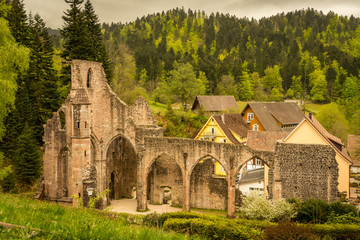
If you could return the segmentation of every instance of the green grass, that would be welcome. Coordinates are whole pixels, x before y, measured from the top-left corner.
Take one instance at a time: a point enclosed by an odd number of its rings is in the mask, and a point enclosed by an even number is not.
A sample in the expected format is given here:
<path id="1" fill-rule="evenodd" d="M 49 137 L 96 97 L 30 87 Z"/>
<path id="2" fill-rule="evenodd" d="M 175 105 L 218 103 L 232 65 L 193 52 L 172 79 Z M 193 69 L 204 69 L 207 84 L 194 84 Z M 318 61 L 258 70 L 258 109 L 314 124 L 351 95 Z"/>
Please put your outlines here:
<path id="1" fill-rule="evenodd" d="M 307 112 L 309 111 L 315 113 L 315 116 L 321 109 L 322 108 L 328 104 L 320 104 L 310 103 L 306 103 L 305 106 L 305 108 Z"/>
<path id="2" fill-rule="evenodd" d="M 165 104 L 160 103 L 156 103 L 153 101 L 149 101 L 149 104 L 150 108 L 152 111 L 154 115 L 160 115 L 164 116 L 165 113 L 167 109 L 167 105 Z"/>
<path id="3" fill-rule="evenodd" d="M 248 102 L 237 101 L 237 104 L 239 109 L 239 113 L 241 113 L 244 109 Z"/>
<path id="4" fill-rule="evenodd" d="M 126 214 L 105 214 L 104 212 L 88 209 L 79 209 L 57 205 L 7 194 L 0 194 L 0 221 L 28 227 L 25 229 L 14 229 L 12 230 L 0 228 L 0 239 L 23 239 L 28 238 L 32 231 L 28 228 L 35 228 L 45 230 L 34 237 L 37 239 L 190 239 L 190 237 L 180 234 L 175 234 L 156 229 L 143 227 L 138 225 L 128 224 L 128 217 L 137 218 Z"/>

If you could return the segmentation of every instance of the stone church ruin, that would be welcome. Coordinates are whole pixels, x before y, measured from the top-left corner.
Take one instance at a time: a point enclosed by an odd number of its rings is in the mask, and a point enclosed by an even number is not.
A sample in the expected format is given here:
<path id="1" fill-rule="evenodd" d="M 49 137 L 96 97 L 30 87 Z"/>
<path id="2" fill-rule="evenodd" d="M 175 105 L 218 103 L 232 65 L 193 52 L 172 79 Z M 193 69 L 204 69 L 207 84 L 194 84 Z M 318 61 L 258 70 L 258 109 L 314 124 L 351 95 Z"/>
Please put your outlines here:
<path id="1" fill-rule="evenodd" d="M 182 206 L 183 210 L 190 211 L 190 207 L 203 208 L 226 209 L 229 217 L 235 217 L 236 177 L 240 169 L 246 162 L 255 157 L 260 159 L 270 167 L 269 178 L 269 196 L 275 199 L 283 197 L 319 198 L 333 202 L 337 197 L 337 181 L 338 171 L 334 152 L 329 146 L 319 145 L 305 146 L 307 145 L 278 143 L 274 151 L 258 151 L 247 146 L 179 138 L 163 137 L 163 129 L 159 127 L 145 99 L 140 96 L 131 107 L 121 101 L 111 89 L 107 82 L 101 63 L 73 59 L 71 66 L 71 88 L 70 93 L 62 106 L 44 126 L 43 182 L 41 192 L 42 199 L 73 202 L 73 195 L 80 196 L 85 204 L 89 201 L 88 190 L 93 189 L 92 198 L 107 189 L 110 190 L 98 207 L 105 207 L 112 199 L 137 198 L 137 210 L 146 211 L 148 202 L 160 204 L 170 201 L 172 205 Z M 209 169 L 214 161 L 219 161 L 226 173 L 226 178 L 214 179 Z"/>

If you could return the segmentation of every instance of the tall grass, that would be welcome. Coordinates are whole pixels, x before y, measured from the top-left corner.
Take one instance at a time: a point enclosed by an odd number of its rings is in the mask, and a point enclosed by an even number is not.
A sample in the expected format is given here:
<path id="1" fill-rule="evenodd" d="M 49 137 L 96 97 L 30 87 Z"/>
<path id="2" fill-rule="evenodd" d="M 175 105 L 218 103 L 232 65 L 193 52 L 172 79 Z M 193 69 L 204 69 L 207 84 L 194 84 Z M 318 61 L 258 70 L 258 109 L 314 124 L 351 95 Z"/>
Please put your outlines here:
<path id="1" fill-rule="evenodd" d="M 32 231 L 28 228 L 37 228 L 45 231 L 40 233 L 35 238 L 42 239 L 187 239 L 191 238 L 184 235 L 167 233 L 157 229 L 148 228 L 129 224 L 126 219 L 126 215 L 109 216 L 98 211 L 87 209 L 79 209 L 57 205 L 19 197 L 14 195 L 0 194 L 0 221 L 18 225 L 26 226 L 28 229 L 5 230 L 0 228 L 0 239 L 18 239 L 27 238 Z"/>

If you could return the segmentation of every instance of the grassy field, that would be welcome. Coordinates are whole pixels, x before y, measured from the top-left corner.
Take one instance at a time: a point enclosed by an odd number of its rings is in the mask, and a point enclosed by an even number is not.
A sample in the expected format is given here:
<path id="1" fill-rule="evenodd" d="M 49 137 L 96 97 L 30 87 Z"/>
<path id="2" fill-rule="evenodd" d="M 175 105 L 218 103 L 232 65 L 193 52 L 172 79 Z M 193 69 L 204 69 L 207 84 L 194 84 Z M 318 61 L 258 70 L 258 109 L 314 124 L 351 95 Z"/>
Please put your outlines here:
<path id="1" fill-rule="evenodd" d="M 136 222 L 140 216 L 136 216 L 124 214 L 105 214 L 102 212 L 89 209 L 77 209 L 20 197 L 6 194 L 0 194 L 0 222 L 4 222 L 24 226 L 27 228 L 23 229 L 5 229 L 0 227 L 0 239 L 28 239 L 33 232 L 30 228 L 42 229 L 31 239 L 157 239 L 200 239 L 196 237 L 189 237 L 182 234 L 172 234 L 158 229 L 148 228 L 133 224 L 129 224 L 129 218 L 133 218 L 132 222 Z"/>

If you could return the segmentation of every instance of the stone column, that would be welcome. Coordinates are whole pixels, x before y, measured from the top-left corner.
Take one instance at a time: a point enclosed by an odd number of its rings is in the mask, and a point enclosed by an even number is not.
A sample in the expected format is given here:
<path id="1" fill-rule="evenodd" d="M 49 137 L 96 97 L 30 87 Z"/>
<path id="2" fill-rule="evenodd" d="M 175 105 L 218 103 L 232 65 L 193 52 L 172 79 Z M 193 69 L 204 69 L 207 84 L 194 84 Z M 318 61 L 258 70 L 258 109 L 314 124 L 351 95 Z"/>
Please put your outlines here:
<path id="1" fill-rule="evenodd" d="M 232 173 L 232 171 L 230 171 L 231 173 L 227 180 L 228 182 L 228 209 L 227 217 L 230 218 L 234 218 L 236 217 L 235 212 L 235 178 Z"/>
<path id="2" fill-rule="evenodd" d="M 188 164 L 188 155 L 187 153 L 183 153 L 183 161 L 184 165 L 183 172 L 183 211 L 191 212 L 190 211 L 190 180 L 191 174 L 190 170 L 191 170 L 190 166 Z"/>
<path id="3" fill-rule="evenodd" d="M 191 173 L 186 173 L 184 174 L 183 175 L 183 211 L 191 212 L 190 211 L 190 179 Z"/>
<path id="4" fill-rule="evenodd" d="M 146 194 L 147 178 L 144 163 L 144 159 L 143 152 L 139 152 L 137 155 L 137 189 L 136 193 L 137 197 L 137 210 L 140 211 L 146 211 L 147 209 L 147 198 Z"/>

